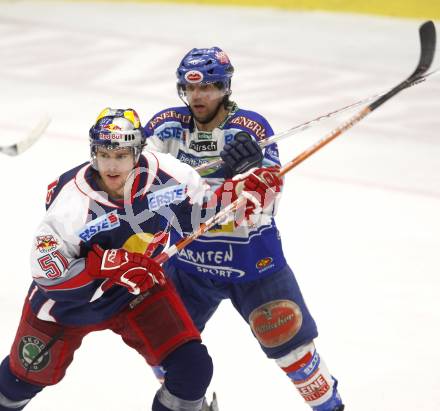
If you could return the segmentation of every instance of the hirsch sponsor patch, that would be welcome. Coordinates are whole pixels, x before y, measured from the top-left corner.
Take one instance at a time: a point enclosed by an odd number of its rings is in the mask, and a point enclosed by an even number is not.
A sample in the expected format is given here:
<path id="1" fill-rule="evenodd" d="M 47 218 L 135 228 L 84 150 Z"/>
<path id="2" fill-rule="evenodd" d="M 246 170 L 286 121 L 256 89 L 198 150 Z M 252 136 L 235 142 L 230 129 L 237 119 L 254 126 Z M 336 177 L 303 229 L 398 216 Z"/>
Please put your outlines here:
<path id="1" fill-rule="evenodd" d="M 35 244 L 36 242 L 36 248 L 40 253 L 45 254 L 54 251 L 58 249 L 60 244 L 59 240 L 53 235 L 43 235 L 41 236 L 37 236 L 36 239 Z"/>
<path id="2" fill-rule="evenodd" d="M 94 236 L 99 233 L 103 231 L 109 231 L 120 226 L 120 220 L 118 215 L 116 211 L 112 211 L 93 220 L 86 224 L 77 234 L 82 241 L 86 242 L 90 240 Z"/>
<path id="3" fill-rule="evenodd" d="M 20 362 L 25 369 L 36 372 L 40 371 L 47 367 L 50 361 L 50 352 L 45 350 L 47 345 L 41 340 L 37 337 L 33 336 L 25 336 L 21 338 L 18 348 L 18 354 Z"/>
<path id="4" fill-rule="evenodd" d="M 191 141 L 189 145 L 189 149 L 191 149 L 199 153 L 201 152 L 212 151 L 217 151 L 217 142 L 215 141 Z"/>
<path id="5" fill-rule="evenodd" d="M 148 205 L 150 211 L 154 211 L 159 209 L 164 206 L 166 206 L 177 201 L 183 201 L 186 197 L 186 184 L 180 184 L 173 186 L 169 187 L 150 193 L 147 197 Z"/>
<path id="6" fill-rule="evenodd" d="M 297 334 L 301 327 L 302 323 L 302 313 L 300 307 L 292 301 L 288 300 L 274 300 L 257 308 L 249 315 L 249 321 L 252 329 L 255 335 L 261 344 L 266 347 L 276 347 L 281 345 L 293 338 Z"/>

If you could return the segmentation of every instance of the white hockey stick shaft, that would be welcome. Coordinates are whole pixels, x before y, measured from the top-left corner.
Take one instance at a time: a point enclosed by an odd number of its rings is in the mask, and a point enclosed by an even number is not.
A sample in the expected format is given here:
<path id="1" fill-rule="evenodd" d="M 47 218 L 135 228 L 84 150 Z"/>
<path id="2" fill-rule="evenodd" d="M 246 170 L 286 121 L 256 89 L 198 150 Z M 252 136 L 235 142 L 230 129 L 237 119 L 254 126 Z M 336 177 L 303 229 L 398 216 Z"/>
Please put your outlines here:
<path id="1" fill-rule="evenodd" d="M 357 107 L 360 105 L 365 104 L 379 97 L 381 95 L 374 95 L 338 109 L 317 117 L 299 125 L 293 127 L 285 131 L 263 139 L 258 142 L 261 148 L 263 148 L 269 145 L 279 141 L 287 137 L 289 137 L 299 133 L 311 127 L 322 120 L 328 118 L 330 118 L 336 115 Z M 222 159 L 217 159 L 200 165 L 194 169 L 199 172 L 206 169 L 211 168 L 216 168 L 223 163 Z"/>
<path id="2" fill-rule="evenodd" d="M 333 117 L 334 116 L 345 112 L 374 100 L 386 94 L 386 92 L 371 96 L 341 108 L 315 118 L 311 120 L 291 128 L 283 132 L 279 133 L 267 138 L 263 139 L 258 142 L 261 148 L 264 148 L 269 145 L 277 142 L 283 139 L 299 133 L 313 126 L 317 123 L 324 119 Z M 223 162 L 221 158 L 201 164 L 194 169 L 199 172 L 209 168 L 218 168 Z M 426 80 L 428 77 L 439 73 L 440 68 L 438 68 L 426 74 L 408 87 L 410 87 L 421 82 Z"/>

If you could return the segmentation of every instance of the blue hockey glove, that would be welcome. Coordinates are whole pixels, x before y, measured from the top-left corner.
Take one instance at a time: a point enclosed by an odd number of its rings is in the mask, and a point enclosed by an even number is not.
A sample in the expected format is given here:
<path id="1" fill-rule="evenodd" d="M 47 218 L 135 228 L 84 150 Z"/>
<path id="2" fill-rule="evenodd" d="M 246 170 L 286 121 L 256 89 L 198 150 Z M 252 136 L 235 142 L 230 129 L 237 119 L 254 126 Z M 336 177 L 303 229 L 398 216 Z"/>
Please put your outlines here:
<path id="1" fill-rule="evenodd" d="M 262 166 L 263 154 L 261 149 L 258 144 L 248 133 L 241 131 L 235 135 L 234 140 L 230 143 L 225 145 L 220 154 L 221 157 L 224 162 L 225 179 L 231 178 L 237 174 L 241 174 L 244 173 L 252 168 L 259 168 Z"/>

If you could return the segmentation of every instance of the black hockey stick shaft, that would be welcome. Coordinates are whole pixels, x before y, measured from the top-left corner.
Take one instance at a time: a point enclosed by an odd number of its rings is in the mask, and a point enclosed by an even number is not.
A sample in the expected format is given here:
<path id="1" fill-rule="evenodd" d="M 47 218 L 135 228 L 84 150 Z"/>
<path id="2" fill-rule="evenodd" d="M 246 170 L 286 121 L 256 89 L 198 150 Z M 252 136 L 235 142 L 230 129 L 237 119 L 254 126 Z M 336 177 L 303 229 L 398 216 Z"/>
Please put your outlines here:
<path id="1" fill-rule="evenodd" d="M 420 36 L 421 52 L 419 62 L 413 73 L 406 79 L 363 109 L 339 127 L 334 130 L 327 136 L 320 140 L 308 149 L 303 152 L 285 165 L 281 170 L 280 174 L 283 175 L 302 162 L 324 146 L 333 140 L 344 132 L 352 127 L 360 121 L 366 116 L 389 100 L 401 91 L 418 83 L 424 79 L 424 75 L 431 65 L 435 54 L 436 40 L 436 31 L 433 21 L 428 21 L 421 25 L 419 32 Z"/>
<path id="2" fill-rule="evenodd" d="M 411 86 L 421 80 L 430 67 L 434 59 L 436 43 L 436 31 L 434 23 L 432 21 L 428 21 L 421 25 L 419 31 L 421 48 L 421 52 L 419 62 L 413 73 L 406 79 L 387 93 L 380 97 L 369 105 L 370 110 L 371 112 L 401 91 Z"/>

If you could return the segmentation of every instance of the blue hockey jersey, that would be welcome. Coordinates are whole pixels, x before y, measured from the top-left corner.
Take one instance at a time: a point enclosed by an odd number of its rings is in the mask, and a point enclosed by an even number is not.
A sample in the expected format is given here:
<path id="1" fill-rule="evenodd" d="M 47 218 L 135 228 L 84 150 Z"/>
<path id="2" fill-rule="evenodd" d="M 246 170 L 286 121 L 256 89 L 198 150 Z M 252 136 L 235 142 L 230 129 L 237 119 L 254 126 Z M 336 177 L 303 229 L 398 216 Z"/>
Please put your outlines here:
<path id="1" fill-rule="evenodd" d="M 286 264 L 279 235 L 272 214 L 261 216 L 258 226 L 245 226 L 235 227 L 233 222 L 216 227 L 186 247 L 169 261 L 189 273 L 209 278 L 232 282 L 248 281 L 260 278 L 282 269 Z M 195 167 L 208 161 L 218 159 L 224 145 L 232 141 L 236 133 L 245 131 L 258 141 L 274 134 L 266 118 L 255 112 L 239 109 L 235 103 L 231 103 L 229 114 L 220 126 L 209 132 L 198 130 L 187 107 L 168 108 L 154 115 L 145 126 L 148 147 L 159 152 L 171 154 L 182 162 Z M 205 169 L 201 174 L 213 190 L 225 181 L 222 168 Z M 279 165 L 278 151 L 275 143 L 265 148 L 263 166 Z"/>
<path id="2" fill-rule="evenodd" d="M 48 188 L 46 215 L 36 231 L 31 254 L 31 267 L 33 280 L 28 297 L 33 311 L 40 319 L 70 325 L 97 324 L 109 318 L 124 308 L 135 296 L 124 287 L 116 285 L 107 290 L 103 290 L 104 279 L 91 280 L 85 270 L 85 258 L 94 243 L 105 249 L 123 248 L 131 252 L 144 253 L 156 233 L 169 230 L 171 223 L 175 232 L 191 231 L 191 211 L 203 202 L 206 188 L 198 174 L 192 169 L 168 155 L 147 153 L 140 157 L 138 166 L 132 172 L 126 181 L 124 199 L 119 201 L 110 198 L 99 189 L 94 178 L 95 171 L 87 162 L 65 173 Z"/>

